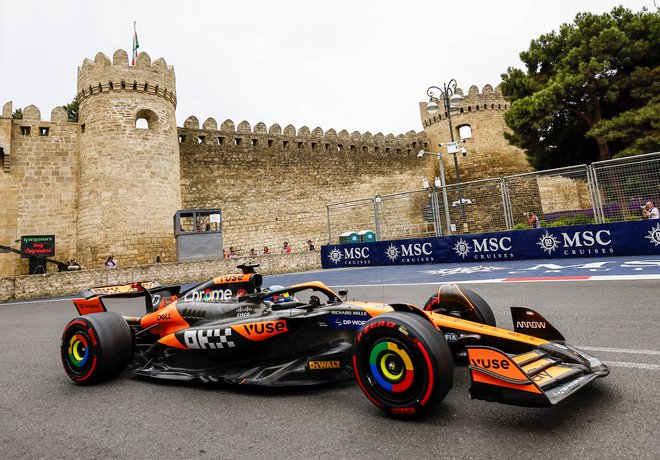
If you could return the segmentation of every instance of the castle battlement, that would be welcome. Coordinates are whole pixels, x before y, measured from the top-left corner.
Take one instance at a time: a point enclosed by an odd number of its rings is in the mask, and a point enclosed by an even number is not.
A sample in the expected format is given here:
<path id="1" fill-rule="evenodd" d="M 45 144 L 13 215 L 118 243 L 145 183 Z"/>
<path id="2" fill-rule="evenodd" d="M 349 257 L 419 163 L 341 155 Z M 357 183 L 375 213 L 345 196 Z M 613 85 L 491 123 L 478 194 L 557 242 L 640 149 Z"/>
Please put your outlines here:
<path id="1" fill-rule="evenodd" d="M 502 94 L 500 85 L 493 88 L 489 83 L 482 88 L 481 93 L 476 85 L 473 85 L 469 88 L 467 96 L 461 88 L 456 88 L 456 93 L 462 95 L 463 99 L 459 105 L 459 110 L 457 114 L 452 113 L 452 119 L 459 118 L 463 115 L 474 112 L 495 110 L 500 111 L 506 111 L 509 107 L 509 103 Z M 421 117 L 425 127 L 430 126 L 447 118 L 446 109 L 437 113 L 432 115 L 427 112 L 427 102 L 420 102 L 419 105 Z"/>
<path id="2" fill-rule="evenodd" d="M 51 124 L 60 125 L 69 124 L 66 110 L 61 106 L 55 107 L 51 112 L 50 121 L 42 119 L 40 109 L 32 104 L 23 109 L 23 118 L 18 120 L 12 120 L 16 124 L 29 126 L 45 124 Z M 12 100 L 6 103 L 5 103 L 2 110 L 2 117 L 7 118 L 12 118 L 13 108 Z"/>
<path id="3" fill-rule="evenodd" d="M 241 121 L 237 127 L 231 119 L 226 120 L 218 127 L 216 120 L 208 117 L 200 130 L 199 119 L 195 116 L 190 116 L 185 120 L 183 128 L 179 128 L 180 143 L 244 146 L 251 147 L 282 145 L 295 145 L 299 148 L 340 150 L 344 148 L 354 150 L 358 148 L 376 150 L 384 148 L 385 153 L 394 148 L 399 153 L 404 150 L 408 153 L 412 152 L 416 154 L 426 141 L 426 133 L 411 131 L 398 135 L 366 132 L 362 133 L 355 131 L 351 133 L 344 129 L 338 132 L 332 128 L 325 131 L 321 128 L 317 127 L 310 131 L 309 127 L 303 126 L 297 129 L 289 123 L 283 130 L 279 124 L 273 124 L 269 128 L 262 122 L 258 122 L 253 129 L 248 121 Z"/>
<path id="4" fill-rule="evenodd" d="M 139 53 L 134 66 L 129 66 L 128 55 L 126 51 L 119 49 L 114 52 L 112 61 L 102 52 L 97 53 L 93 61 L 86 57 L 78 70 L 78 78 L 77 93 L 79 102 L 99 94 L 111 92 L 125 92 L 144 93 L 164 98 L 176 106 L 175 74 L 173 66 L 168 65 L 164 58 L 159 58 L 152 62 L 150 56 L 145 52 Z"/>

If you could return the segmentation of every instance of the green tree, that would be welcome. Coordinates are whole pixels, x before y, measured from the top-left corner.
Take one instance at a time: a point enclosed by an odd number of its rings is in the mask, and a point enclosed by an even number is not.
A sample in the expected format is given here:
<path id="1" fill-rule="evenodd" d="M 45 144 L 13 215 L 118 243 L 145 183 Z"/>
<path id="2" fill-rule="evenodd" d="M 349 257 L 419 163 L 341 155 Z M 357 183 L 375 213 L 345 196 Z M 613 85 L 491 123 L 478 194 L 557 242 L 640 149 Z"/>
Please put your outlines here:
<path id="1" fill-rule="evenodd" d="M 587 13 L 578 14 L 573 23 L 561 25 L 558 32 L 553 31 L 532 41 L 529 49 L 519 54 L 527 70 L 509 68 L 503 76 L 502 92 L 512 105 L 505 115 L 505 120 L 512 132 L 505 135 L 511 143 L 524 149 L 531 163 L 538 169 L 572 165 L 657 150 L 660 146 L 659 130 L 660 118 L 660 14 L 645 10 L 635 13 L 622 7 L 616 7 L 609 13 L 598 15 Z"/>
<path id="2" fill-rule="evenodd" d="M 22 108 L 16 108 L 12 114 L 12 118 L 15 119 L 19 120 L 23 119 L 23 113 Z"/>
<path id="3" fill-rule="evenodd" d="M 77 94 L 70 103 L 62 106 L 67 112 L 68 122 L 78 122 L 78 118 L 79 104 Z"/>

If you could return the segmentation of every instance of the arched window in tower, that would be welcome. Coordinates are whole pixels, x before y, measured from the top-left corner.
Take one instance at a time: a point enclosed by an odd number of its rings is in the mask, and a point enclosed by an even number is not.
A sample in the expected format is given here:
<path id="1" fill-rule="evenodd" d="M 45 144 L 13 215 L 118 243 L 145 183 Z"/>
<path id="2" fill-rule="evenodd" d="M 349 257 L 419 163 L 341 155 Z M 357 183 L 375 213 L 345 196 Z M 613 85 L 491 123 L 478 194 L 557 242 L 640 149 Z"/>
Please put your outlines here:
<path id="1" fill-rule="evenodd" d="M 470 125 L 468 124 L 461 124 L 456 127 L 457 130 L 459 135 L 459 138 L 463 140 L 470 139 L 472 138 L 472 130 Z"/>
<path id="2" fill-rule="evenodd" d="M 138 111 L 135 118 L 135 129 L 155 129 L 157 126 L 158 118 L 156 114 L 152 111 L 147 109 L 143 109 Z"/>

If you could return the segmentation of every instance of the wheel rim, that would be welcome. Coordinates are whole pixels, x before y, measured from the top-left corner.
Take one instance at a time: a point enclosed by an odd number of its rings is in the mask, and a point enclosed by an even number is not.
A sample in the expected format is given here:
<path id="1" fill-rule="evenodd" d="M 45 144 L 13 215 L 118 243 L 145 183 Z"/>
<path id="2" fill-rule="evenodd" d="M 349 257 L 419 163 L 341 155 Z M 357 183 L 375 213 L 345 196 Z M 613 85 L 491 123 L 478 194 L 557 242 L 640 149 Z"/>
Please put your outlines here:
<path id="1" fill-rule="evenodd" d="M 368 355 L 368 380 L 373 391 L 377 393 L 380 397 L 392 402 L 399 403 L 410 400 L 416 396 L 419 378 L 415 363 L 415 356 L 407 346 L 399 340 L 391 338 L 386 338 L 375 342 Z"/>
<path id="2" fill-rule="evenodd" d="M 62 349 L 62 354 L 65 365 L 68 372 L 77 378 L 85 376 L 91 372 L 96 362 L 94 344 L 88 333 L 83 329 L 77 326 L 72 330 L 65 337 Z"/>

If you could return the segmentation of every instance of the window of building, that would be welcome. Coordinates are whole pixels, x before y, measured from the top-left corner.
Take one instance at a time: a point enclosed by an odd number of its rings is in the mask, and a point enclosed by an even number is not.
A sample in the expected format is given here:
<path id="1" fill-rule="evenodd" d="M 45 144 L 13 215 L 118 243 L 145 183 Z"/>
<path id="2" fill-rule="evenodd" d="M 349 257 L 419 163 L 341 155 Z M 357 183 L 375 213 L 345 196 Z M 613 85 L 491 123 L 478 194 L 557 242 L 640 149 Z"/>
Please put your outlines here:
<path id="1" fill-rule="evenodd" d="M 155 112 L 147 109 L 142 109 L 137 112 L 135 118 L 135 129 L 154 129 L 157 127 L 158 117 Z"/>
<path id="2" fill-rule="evenodd" d="M 40 126 L 39 131 L 40 136 L 48 136 L 49 134 L 49 127 L 41 127 Z"/>
<path id="3" fill-rule="evenodd" d="M 240 138 L 236 138 L 235 137 L 234 142 L 236 146 L 240 146 L 241 145 L 242 139 Z"/>
<path id="4" fill-rule="evenodd" d="M 217 144 L 220 145 L 224 145 L 224 137 L 218 137 L 217 140 Z"/>
<path id="5" fill-rule="evenodd" d="M 206 136 L 204 135 L 199 135 L 197 140 L 198 142 L 198 144 L 204 144 L 206 140 Z"/>
<path id="6" fill-rule="evenodd" d="M 184 144 L 186 141 L 186 136 L 184 135 L 179 135 L 179 142 L 180 144 Z"/>
<path id="7" fill-rule="evenodd" d="M 283 141 L 283 147 L 285 150 L 288 146 L 289 141 Z"/>
<path id="8" fill-rule="evenodd" d="M 270 149 L 273 145 L 274 141 L 272 139 L 268 139 L 267 144 Z"/>
<path id="9" fill-rule="evenodd" d="M 81 124 L 81 133 L 85 133 L 85 124 Z"/>
<path id="10" fill-rule="evenodd" d="M 460 139 L 468 139 L 472 138 L 472 130 L 470 125 L 468 124 L 464 124 L 456 127 Z"/>
<path id="11" fill-rule="evenodd" d="M 24 136 L 29 136 L 30 134 L 30 127 L 28 126 L 21 126 L 21 134 Z"/>
<path id="12" fill-rule="evenodd" d="M 253 147 L 257 147 L 258 143 L 258 139 L 252 139 L 252 145 Z"/>

